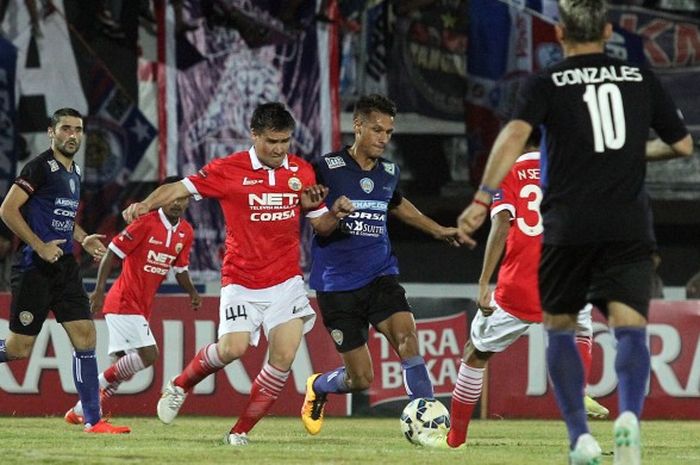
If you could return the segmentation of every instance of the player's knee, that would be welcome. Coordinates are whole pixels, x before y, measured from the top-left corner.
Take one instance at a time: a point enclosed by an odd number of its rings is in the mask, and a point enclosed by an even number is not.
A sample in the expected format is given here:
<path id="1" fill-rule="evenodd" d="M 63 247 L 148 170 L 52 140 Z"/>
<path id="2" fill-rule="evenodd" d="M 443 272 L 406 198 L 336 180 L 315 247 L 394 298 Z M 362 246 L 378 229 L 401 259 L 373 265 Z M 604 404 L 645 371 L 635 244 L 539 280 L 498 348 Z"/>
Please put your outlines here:
<path id="1" fill-rule="evenodd" d="M 145 350 L 139 350 L 139 355 L 145 367 L 148 367 L 153 365 L 157 359 L 159 354 L 157 347 L 150 347 Z"/>
<path id="2" fill-rule="evenodd" d="M 225 344 L 220 344 L 218 347 L 218 354 L 221 360 L 224 364 L 228 364 L 242 357 L 245 352 L 246 352 L 248 345 L 247 343 L 229 343 Z"/>
<path id="3" fill-rule="evenodd" d="M 410 330 L 412 331 L 401 332 L 395 335 L 395 337 L 398 346 L 397 351 L 401 359 L 405 359 L 413 357 L 419 355 L 419 350 L 417 336 L 415 330 Z"/>
<path id="4" fill-rule="evenodd" d="M 297 351 L 289 349 L 291 350 L 278 350 L 273 353 L 270 353 L 269 362 L 270 364 L 279 369 L 284 371 L 288 370 L 291 366 L 294 360 Z"/>

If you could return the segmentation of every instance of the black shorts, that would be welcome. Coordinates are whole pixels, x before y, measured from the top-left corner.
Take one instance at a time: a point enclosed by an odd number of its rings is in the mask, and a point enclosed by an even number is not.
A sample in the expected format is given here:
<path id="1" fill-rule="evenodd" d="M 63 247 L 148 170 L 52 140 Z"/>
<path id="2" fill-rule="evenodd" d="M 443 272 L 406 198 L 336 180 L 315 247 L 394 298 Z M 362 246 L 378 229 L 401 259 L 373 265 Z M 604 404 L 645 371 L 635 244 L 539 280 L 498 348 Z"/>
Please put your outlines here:
<path id="1" fill-rule="evenodd" d="M 336 349 L 341 353 L 350 351 L 366 344 L 368 337 L 368 327 L 370 323 L 375 327 L 395 313 L 412 310 L 405 296 L 405 290 L 398 282 L 397 276 L 391 275 L 380 277 L 363 287 L 352 291 L 317 292 L 317 299 L 324 324 L 336 345 Z"/>
<path id="2" fill-rule="evenodd" d="M 11 305 L 10 328 L 12 332 L 24 335 L 35 336 L 39 333 L 48 315 L 49 310 L 52 310 L 57 321 L 61 323 L 78 320 L 91 319 L 90 304 L 84 288 L 78 264 L 72 255 L 63 256 L 56 263 L 51 264 L 42 260 L 35 255 L 35 266 L 26 270 L 12 269 L 11 284 L 12 300 Z"/>
<path id="3" fill-rule="evenodd" d="M 652 248 L 650 244 L 642 242 L 606 242 L 567 246 L 543 245 L 539 269 L 539 285 L 542 307 L 545 312 L 552 314 L 575 314 L 588 302 L 592 303 L 607 315 L 607 302 L 617 301 L 630 306 L 646 318 L 648 314 L 649 303 L 651 296 L 651 285 L 653 273 Z"/>

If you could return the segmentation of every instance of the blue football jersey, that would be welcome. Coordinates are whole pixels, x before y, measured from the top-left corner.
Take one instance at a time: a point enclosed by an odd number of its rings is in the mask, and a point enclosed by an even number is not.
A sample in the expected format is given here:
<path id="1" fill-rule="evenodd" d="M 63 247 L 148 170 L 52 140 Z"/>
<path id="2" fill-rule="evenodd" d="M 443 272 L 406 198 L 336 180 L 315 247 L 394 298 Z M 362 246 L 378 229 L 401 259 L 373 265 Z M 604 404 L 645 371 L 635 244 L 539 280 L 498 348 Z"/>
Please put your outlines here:
<path id="1" fill-rule="evenodd" d="M 402 196 L 398 189 L 399 167 L 394 163 L 380 158 L 372 170 L 364 171 L 350 155 L 346 147 L 341 151 L 328 154 L 322 157 L 314 165 L 318 182 L 330 188 L 325 202 L 330 208 L 339 196 L 344 195 L 354 203 L 355 211 L 340 222 L 339 226 L 329 237 L 315 236 L 312 242 L 312 264 L 310 278 L 310 287 L 318 291 L 344 291 L 357 289 L 366 285 L 378 277 L 386 275 L 399 275 L 398 262 L 392 251 L 387 229 L 387 216 L 390 209 L 401 202 Z"/>
<path id="2" fill-rule="evenodd" d="M 74 163 L 72 171 L 66 170 L 64 166 L 55 159 L 52 150 L 42 153 L 26 164 L 14 182 L 28 194 L 29 198 L 22 208 L 23 217 L 31 229 L 42 241 L 46 242 L 57 239 L 66 239 L 64 243 L 60 245 L 65 255 L 73 254 L 73 232 L 80 199 L 80 171 L 78 165 Z M 28 245 L 24 245 L 21 251 L 22 255 L 18 265 L 22 268 L 27 268 L 33 264 L 33 250 Z"/>

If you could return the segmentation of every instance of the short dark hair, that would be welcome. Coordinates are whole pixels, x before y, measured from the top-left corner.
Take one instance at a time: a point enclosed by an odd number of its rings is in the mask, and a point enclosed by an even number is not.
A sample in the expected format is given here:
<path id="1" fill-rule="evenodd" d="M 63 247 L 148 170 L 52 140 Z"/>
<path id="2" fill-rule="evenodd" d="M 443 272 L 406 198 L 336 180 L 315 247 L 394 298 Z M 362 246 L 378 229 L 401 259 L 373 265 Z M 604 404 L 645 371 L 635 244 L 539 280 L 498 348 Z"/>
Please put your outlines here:
<path id="1" fill-rule="evenodd" d="M 61 118 L 67 116 L 75 117 L 83 119 L 83 116 L 76 110 L 72 108 L 66 107 L 55 111 L 49 121 L 49 126 L 55 129 Z"/>
<path id="2" fill-rule="evenodd" d="M 164 179 L 163 180 L 160 185 L 163 185 L 177 182 L 181 181 L 184 177 L 177 175 L 172 175 L 174 176 L 169 176 Z"/>
<path id="3" fill-rule="evenodd" d="M 395 117 L 397 112 L 395 103 L 385 96 L 378 94 L 371 94 L 369 95 L 363 96 L 356 102 L 353 117 L 356 118 L 360 117 L 365 118 L 369 116 L 373 112 L 377 112 L 391 116 L 391 117 Z"/>
<path id="4" fill-rule="evenodd" d="M 251 119 L 250 127 L 253 132 L 260 133 L 266 130 L 281 131 L 290 130 L 294 130 L 296 124 L 292 115 L 282 103 L 278 102 L 270 102 L 259 105 L 255 110 Z"/>
<path id="5" fill-rule="evenodd" d="M 559 14 L 562 26 L 564 30 L 564 36 L 566 40 L 577 43 L 595 42 L 602 40 L 607 20 L 607 2 L 604 0 L 559 0 Z"/>

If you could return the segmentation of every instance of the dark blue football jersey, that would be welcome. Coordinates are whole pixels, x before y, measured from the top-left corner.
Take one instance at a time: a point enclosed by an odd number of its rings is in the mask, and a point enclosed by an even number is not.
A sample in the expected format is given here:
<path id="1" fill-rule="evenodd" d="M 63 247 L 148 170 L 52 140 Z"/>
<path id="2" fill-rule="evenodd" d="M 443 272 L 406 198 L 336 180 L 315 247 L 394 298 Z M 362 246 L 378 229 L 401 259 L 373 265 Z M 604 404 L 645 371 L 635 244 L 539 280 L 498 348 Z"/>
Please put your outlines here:
<path id="1" fill-rule="evenodd" d="M 31 229 L 42 241 L 46 242 L 57 239 L 65 239 L 64 243 L 60 245 L 65 255 L 73 254 L 73 232 L 79 204 L 81 175 L 79 167 L 74 162 L 72 171 L 66 170 L 64 166 L 54 158 L 52 150 L 47 150 L 26 164 L 14 183 L 24 190 L 29 196 L 28 201 L 22 206 L 22 214 Z M 32 255 L 34 251 L 27 245 L 23 245 L 19 267 L 24 268 L 30 267 L 33 263 Z"/>
<path id="2" fill-rule="evenodd" d="M 344 195 L 354 203 L 355 211 L 340 222 L 339 227 L 328 237 L 315 236 L 312 243 L 312 265 L 310 277 L 310 287 L 318 291 L 344 291 L 357 289 L 366 285 L 378 277 L 386 275 L 399 275 L 398 262 L 392 251 L 387 229 L 387 216 L 391 208 L 399 204 L 403 198 L 398 188 L 400 171 L 396 164 L 381 158 L 372 170 L 363 171 L 346 149 L 322 156 L 314 165 L 318 182 L 328 187 L 330 191 L 325 202 L 330 208 L 339 196 Z"/>

